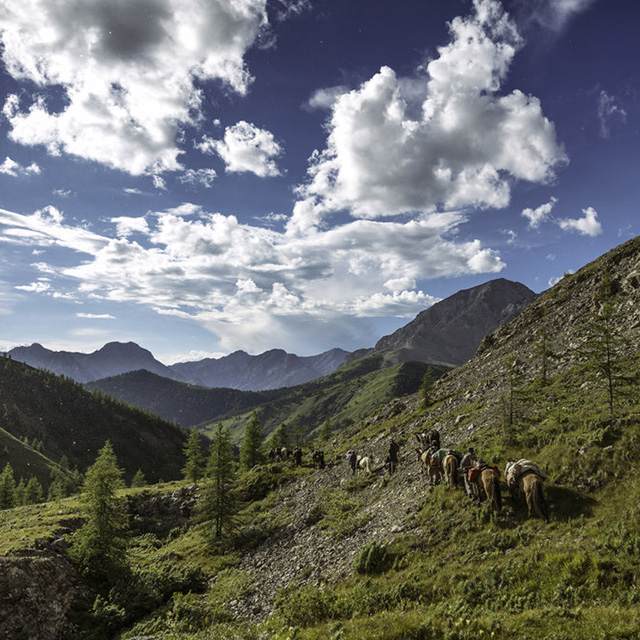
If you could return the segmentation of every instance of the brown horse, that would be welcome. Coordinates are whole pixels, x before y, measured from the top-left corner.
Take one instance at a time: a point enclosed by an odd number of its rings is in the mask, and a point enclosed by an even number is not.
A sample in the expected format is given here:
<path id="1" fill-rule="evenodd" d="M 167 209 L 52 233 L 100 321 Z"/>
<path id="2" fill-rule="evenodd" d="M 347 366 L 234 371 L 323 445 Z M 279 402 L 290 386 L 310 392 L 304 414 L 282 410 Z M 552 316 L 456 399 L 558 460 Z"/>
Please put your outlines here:
<path id="1" fill-rule="evenodd" d="M 430 485 L 439 484 L 441 477 L 441 471 L 438 465 L 432 464 L 431 453 L 428 449 L 424 451 L 416 447 L 416 452 L 421 465 L 421 472 L 426 475 Z"/>
<path id="2" fill-rule="evenodd" d="M 490 506 L 492 512 L 499 512 L 502 507 L 502 501 L 499 477 L 499 473 L 496 468 L 487 466 L 479 470 L 476 476 L 475 480 L 478 490 L 478 496 L 484 494 L 489 502 Z"/>
<path id="3" fill-rule="evenodd" d="M 537 515 L 547 523 L 549 520 L 548 510 L 543 490 L 543 481 L 546 476 L 542 470 L 534 463 L 524 459 L 518 461 L 512 460 L 508 460 L 505 470 L 505 478 L 510 489 L 514 499 L 524 495 L 528 510 L 528 515 L 530 518 Z"/>
<path id="4" fill-rule="evenodd" d="M 456 456 L 452 455 L 446 455 L 441 464 L 445 479 L 449 488 L 457 488 L 458 464 L 458 460 Z"/>
<path id="5" fill-rule="evenodd" d="M 548 510 L 543 491 L 543 483 L 541 478 L 533 472 L 529 472 L 522 475 L 518 481 L 518 486 L 525 497 L 528 510 L 528 515 L 530 518 L 537 515 L 547 523 L 549 520 Z"/>

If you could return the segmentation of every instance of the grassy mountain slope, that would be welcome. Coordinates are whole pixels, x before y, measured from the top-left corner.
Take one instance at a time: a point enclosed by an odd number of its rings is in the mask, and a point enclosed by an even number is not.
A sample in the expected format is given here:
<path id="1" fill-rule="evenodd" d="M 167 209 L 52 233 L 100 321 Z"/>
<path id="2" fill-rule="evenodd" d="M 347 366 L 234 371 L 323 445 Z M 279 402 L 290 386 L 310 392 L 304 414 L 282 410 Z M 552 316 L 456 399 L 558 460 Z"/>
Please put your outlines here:
<path id="1" fill-rule="evenodd" d="M 148 480 L 180 478 L 183 461 L 182 449 L 186 440 L 186 433 L 182 428 L 103 396 L 92 394 L 72 380 L 41 371 L 5 357 L 0 360 L 0 426 L 7 435 L 0 436 L 5 445 L 0 450 L 0 465 L 9 460 L 15 469 L 28 469 L 32 463 L 36 464 L 38 476 L 43 475 L 42 462 L 45 467 L 50 464 L 29 447 L 11 446 L 11 435 L 17 441 L 42 442 L 42 452 L 48 459 L 58 461 L 64 454 L 71 466 L 84 470 L 94 462 L 98 451 L 107 439 L 111 440 L 129 479 L 141 467 Z"/>
<path id="2" fill-rule="evenodd" d="M 242 555 L 233 568 L 220 572 L 213 587 L 190 602 L 176 597 L 171 611 L 135 627 L 126 637 L 171 630 L 179 640 L 274 637 L 319 640 L 323 638 L 465 640 L 480 638 L 565 640 L 636 639 L 640 614 L 640 476 L 640 429 L 638 287 L 640 280 L 640 241 L 634 241 L 603 257 L 544 294 L 530 311 L 492 335 L 472 361 L 442 377 L 435 387 L 434 405 L 424 411 L 417 396 L 404 398 L 401 412 L 382 411 L 340 433 L 327 459 L 336 460 L 352 447 L 381 461 L 391 434 L 401 443 L 402 460 L 397 474 L 388 478 L 379 464 L 372 475 L 352 478 L 343 459 L 318 472 L 309 468 L 303 482 L 298 477 L 256 504 L 246 503 L 234 541 Z M 544 488 L 551 507 L 551 524 L 528 519 L 521 499 L 512 499 L 503 485 L 504 509 L 498 516 L 472 504 L 460 491 L 426 487 L 413 452 L 416 431 L 435 425 L 442 431 L 444 443 L 462 449 L 473 444 L 482 457 L 503 467 L 507 457 L 527 457 L 539 463 L 549 474 Z M 623 338 L 612 354 L 620 376 L 615 411 L 611 413 L 601 379 L 583 355 L 590 321 L 598 311 L 597 293 L 606 269 L 610 271 L 618 294 L 614 304 Z M 546 379 L 542 377 L 536 330 L 545 324 L 554 354 Z M 164 551 L 195 550 L 204 531 L 196 527 Z M 282 472 L 277 465 L 260 471 L 264 479 Z M 507 390 L 515 403 L 511 415 L 504 411 Z M 227 556 L 211 555 L 207 561 L 218 568 Z"/>
<path id="3" fill-rule="evenodd" d="M 267 434 L 284 422 L 288 424 L 300 423 L 303 437 L 308 438 L 329 416 L 337 427 L 343 427 L 367 416 L 378 406 L 400 395 L 417 390 L 428 365 L 408 362 L 385 370 L 383 353 L 357 361 L 317 380 L 293 387 L 259 392 L 249 392 L 232 389 L 211 389 L 189 385 L 158 377 L 146 371 L 138 371 L 86 384 L 89 389 L 99 390 L 123 401 L 145 409 L 186 426 L 196 426 L 207 434 L 221 420 L 229 425 L 236 440 L 241 439 L 245 423 L 252 411 L 256 409 Z M 436 375 L 448 369 L 432 366 Z"/>
<path id="4" fill-rule="evenodd" d="M 335 430 L 339 431 L 366 418 L 380 407 L 403 395 L 417 391 L 428 367 L 438 376 L 449 369 L 415 362 L 405 363 L 384 369 L 384 354 L 377 354 L 356 361 L 321 379 L 290 389 L 288 394 L 277 399 L 258 405 L 255 409 L 266 433 L 272 433 L 282 422 L 286 423 L 291 434 L 293 427 L 299 424 L 303 442 L 308 442 L 316 437 L 323 422 L 329 417 Z M 251 411 L 221 420 L 231 431 L 237 440 L 241 439 L 246 424 L 249 419 Z M 216 422 L 199 428 L 210 435 Z"/>
<path id="5" fill-rule="evenodd" d="M 11 464 L 16 479 L 23 478 L 27 479 L 33 476 L 44 486 L 48 485 L 54 471 L 65 474 L 58 464 L 51 460 L 28 444 L 21 440 L 4 429 L 0 427 L 0 470 L 4 468 L 7 463 Z"/>

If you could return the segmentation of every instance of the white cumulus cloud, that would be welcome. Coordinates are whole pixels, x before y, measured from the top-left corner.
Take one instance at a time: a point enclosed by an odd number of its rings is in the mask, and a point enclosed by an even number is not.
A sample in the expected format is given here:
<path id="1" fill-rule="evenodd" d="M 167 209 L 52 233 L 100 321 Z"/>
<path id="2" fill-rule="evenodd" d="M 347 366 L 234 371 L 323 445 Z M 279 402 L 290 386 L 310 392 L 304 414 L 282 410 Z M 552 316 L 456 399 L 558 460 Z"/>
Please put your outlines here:
<path id="1" fill-rule="evenodd" d="M 517 90 L 503 96 L 499 90 L 521 41 L 514 25 L 496 0 L 474 0 L 474 14 L 466 18 L 455 18 L 450 25 L 452 39 L 427 66 L 425 75 L 412 83 L 403 82 L 390 67 L 385 67 L 358 88 L 338 96 L 334 102 L 328 124 L 329 134 L 326 148 L 313 154 L 309 170 L 309 182 L 298 189 L 302 197 L 290 225 L 291 232 L 298 232 L 319 223 L 327 211 L 347 209 L 355 216 L 365 218 L 466 207 L 506 207 L 510 200 L 510 185 L 514 178 L 542 184 L 553 179 L 556 168 L 567 160 L 564 150 L 557 141 L 553 124 L 543 115 L 540 100 Z M 427 95 L 418 105 L 413 102 L 418 95 Z M 423 91 L 417 91 L 416 82 L 422 82 Z"/>
<path id="2" fill-rule="evenodd" d="M 27 166 L 22 165 L 7 156 L 0 166 L 0 173 L 14 177 L 33 175 L 37 175 L 41 173 L 40 167 L 34 162 Z"/>
<path id="3" fill-rule="evenodd" d="M 582 235 L 593 237 L 600 235 L 602 232 L 602 226 L 598 219 L 598 213 L 591 207 L 582 210 L 584 217 L 577 219 L 562 219 L 558 220 L 558 224 L 564 231 L 575 231 Z"/>
<path id="4" fill-rule="evenodd" d="M 96 161 L 135 175 L 180 169 L 178 134 L 183 125 L 195 124 L 199 120 L 202 95 L 197 83 L 216 80 L 240 95 L 247 92 L 251 79 L 244 62 L 244 54 L 255 42 L 267 23 L 266 0 L 108 0 L 55 0 L 31 0 L 27 2 L 4 2 L 0 26 L 1 50 L 6 71 L 17 80 L 33 82 L 40 91 L 31 95 L 9 95 L 3 110 L 9 122 L 11 139 L 26 146 L 43 145 L 52 154 L 65 153 Z M 45 96 L 49 88 L 63 89 L 62 104 L 52 104 Z"/>
<path id="5" fill-rule="evenodd" d="M 214 140 L 206 135 L 197 147 L 205 153 L 217 153 L 225 163 L 227 172 L 249 172 L 261 177 L 267 177 L 281 175 L 275 161 L 282 153 L 282 148 L 271 132 L 259 128 L 255 125 L 244 121 L 240 121 L 234 125 L 226 128 L 223 140 Z"/>
<path id="6" fill-rule="evenodd" d="M 525 208 L 522 212 L 522 216 L 528 219 L 528 228 L 537 229 L 543 222 L 548 221 L 551 217 L 551 211 L 559 199 L 552 197 L 550 201 L 536 208 L 537 209 Z"/>

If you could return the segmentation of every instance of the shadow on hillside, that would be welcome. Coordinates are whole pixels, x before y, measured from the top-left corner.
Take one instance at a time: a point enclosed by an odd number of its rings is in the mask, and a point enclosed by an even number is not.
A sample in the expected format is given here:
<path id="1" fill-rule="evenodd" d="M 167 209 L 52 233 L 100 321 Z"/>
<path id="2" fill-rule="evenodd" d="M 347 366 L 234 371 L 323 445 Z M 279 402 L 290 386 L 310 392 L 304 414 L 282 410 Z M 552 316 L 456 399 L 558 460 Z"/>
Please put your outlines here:
<path id="1" fill-rule="evenodd" d="M 588 517 L 592 515 L 593 507 L 597 504 L 594 499 L 577 491 L 564 486 L 550 485 L 544 488 L 546 501 L 549 508 L 549 513 L 552 520 L 568 522 L 581 516 Z M 512 528 L 528 519 L 528 513 L 524 498 L 513 500 L 510 494 L 507 490 L 503 495 L 503 502 L 510 511 L 511 517 L 497 522 L 498 526 L 507 529 Z"/>
<path id="2" fill-rule="evenodd" d="M 545 487 L 545 495 L 549 506 L 552 519 L 563 521 L 568 521 L 581 516 L 592 516 L 593 507 L 597 504 L 595 500 L 589 496 L 564 486 L 556 485 L 550 485 Z"/>

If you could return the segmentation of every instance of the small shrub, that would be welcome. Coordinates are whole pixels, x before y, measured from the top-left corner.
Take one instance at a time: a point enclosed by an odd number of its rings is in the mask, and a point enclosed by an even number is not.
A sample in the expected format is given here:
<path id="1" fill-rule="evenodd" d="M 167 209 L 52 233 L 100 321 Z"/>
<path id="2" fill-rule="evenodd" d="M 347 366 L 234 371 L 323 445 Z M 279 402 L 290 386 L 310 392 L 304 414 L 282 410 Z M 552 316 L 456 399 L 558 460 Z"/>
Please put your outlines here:
<path id="1" fill-rule="evenodd" d="M 387 570 L 392 563 L 392 559 L 385 546 L 377 544 L 374 540 L 364 545 L 355 558 L 353 564 L 354 569 L 357 573 L 364 574 L 374 574 L 381 573 Z"/>
<path id="2" fill-rule="evenodd" d="M 312 526 L 321 521 L 325 517 L 326 513 L 325 509 L 319 504 L 315 504 L 305 518 L 304 521 L 305 526 Z"/>

